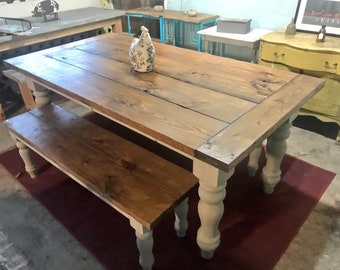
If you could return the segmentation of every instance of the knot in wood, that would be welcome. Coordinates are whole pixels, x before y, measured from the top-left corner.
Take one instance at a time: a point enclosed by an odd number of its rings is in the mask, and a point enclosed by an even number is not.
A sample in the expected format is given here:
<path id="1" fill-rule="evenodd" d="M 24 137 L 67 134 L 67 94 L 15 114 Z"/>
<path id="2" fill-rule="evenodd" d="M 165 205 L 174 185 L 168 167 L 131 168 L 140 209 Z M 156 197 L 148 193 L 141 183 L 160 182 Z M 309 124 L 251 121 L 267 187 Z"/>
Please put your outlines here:
<path id="1" fill-rule="evenodd" d="M 260 79 L 251 82 L 251 85 L 256 88 L 256 92 L 260 95 L 269 96 L 272 92 L 273 91 L 270 86 L 271 86 L 272 82 L 271 80 L 265 79 Z"/>

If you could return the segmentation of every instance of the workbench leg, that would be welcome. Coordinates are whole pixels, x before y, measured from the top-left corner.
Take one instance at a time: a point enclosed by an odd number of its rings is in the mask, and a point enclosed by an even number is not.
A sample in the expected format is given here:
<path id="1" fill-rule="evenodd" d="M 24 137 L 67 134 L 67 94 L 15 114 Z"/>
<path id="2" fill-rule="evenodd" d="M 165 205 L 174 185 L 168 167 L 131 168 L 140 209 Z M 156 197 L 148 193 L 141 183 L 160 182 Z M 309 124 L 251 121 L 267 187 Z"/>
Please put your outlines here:
<path id="1" fill-rule="evenodd" d="M 188 223 L 187 216 L 189 208 L 188 205 L 188 198 L 186 198 L 176 207 L 174 211 L 175 215 L 175 221 L 174 226 L 177 236 L 182 238 L 183 237 L 187 234 L 186 233 L 188 227 Z"/>
<path id="2" fill-rule="evenodd" d="M 219 224 L 224 212 L 224 206 L 223 201 L 225 197 L 227 180 L 232 176 L 234 169 L 227 173 L 199 160 L 194 159 L 193 172 L 199 179 L 199 193 L 200 199 L 198 205 L 198 213 L 201 221 L 201 225 L 197 233 L 197 243 L 201 250 L 201 255 L 204 259 L 208 259 L 212 258 L 216 249 L 220 243 L 220 233 L 218 229 Z"/>
<path id="3" fill-rule="evenodd" d="M 263 184 L 263 188 L 264 192 L 268 194 L 272 194 L 276 185 L 277 185 L 281 178 L 281 170 L 280 168 L 282 160 L 285 154 L 287 149 L 287 145 L 286 140 L 290 134 L 290 129 L 293 124 L 289 121 L 284 124 L 279 128 L 267 139 L 266 152 L 266 165 L 263 169 L 262 176 Z"/>

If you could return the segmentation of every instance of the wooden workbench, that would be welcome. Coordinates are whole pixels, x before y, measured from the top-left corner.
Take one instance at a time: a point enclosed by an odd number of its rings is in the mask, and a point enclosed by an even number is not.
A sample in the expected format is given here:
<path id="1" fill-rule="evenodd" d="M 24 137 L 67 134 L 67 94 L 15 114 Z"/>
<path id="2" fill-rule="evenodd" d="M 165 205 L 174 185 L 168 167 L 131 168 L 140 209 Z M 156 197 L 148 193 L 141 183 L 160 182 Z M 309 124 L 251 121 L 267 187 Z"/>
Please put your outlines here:
<path id="1" fill-rule="evenodd" d="M 20 35 L 15 35 L 9 40 L 0 41 L 0 52 L 10 50 L 29 45 L 35 44 L 46 41 L 76 34 L 109 26 L 113 26 L 113 32 L 122 32 L 121 17 L 125 15 L 125 11 L 91 7 L 85 8 L 59 12 L 59 20 L 50 20 L 45 22 L 43 18 L 37 17 L 30 17 L 22 18 L 31 21 L 32 25 L 32 30 Z"/>

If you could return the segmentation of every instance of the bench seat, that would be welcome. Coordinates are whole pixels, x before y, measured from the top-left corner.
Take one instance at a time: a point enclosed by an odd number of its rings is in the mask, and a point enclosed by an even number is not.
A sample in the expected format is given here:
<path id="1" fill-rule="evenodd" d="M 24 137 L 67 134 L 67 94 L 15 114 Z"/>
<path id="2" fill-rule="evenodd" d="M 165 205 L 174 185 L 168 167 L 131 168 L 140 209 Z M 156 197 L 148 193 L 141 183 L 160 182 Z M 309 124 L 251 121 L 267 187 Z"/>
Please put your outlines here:
<path id="1" fill-rule="evenodd" d="M 9 131 L 17 140 L 17 145 L 25 163 L 26 169 L 32 177 L 36 176 L 37 169 L 33 161 L 29 159 L 29 152 L 26 146 L 36 152 L 52 164 L 128 218 L 136 231 L 137 243 L 140 253 L 140 262 L 144 269 L 150 269 L 153 262 L 152 250 L 149 246 L 152 241 L 152 230 L 163 217 L 171 211 L 175 210 L 176 216 L 175 227 L 179 236 L 185 235 L 187 224 L 186 218 L 187 210 L 187 197 L 194 189 L 198 183 L 198 179 L 190 172 L 131 142 L 127 140 L 53 104 L 48 104 L 6 120 Z"/>

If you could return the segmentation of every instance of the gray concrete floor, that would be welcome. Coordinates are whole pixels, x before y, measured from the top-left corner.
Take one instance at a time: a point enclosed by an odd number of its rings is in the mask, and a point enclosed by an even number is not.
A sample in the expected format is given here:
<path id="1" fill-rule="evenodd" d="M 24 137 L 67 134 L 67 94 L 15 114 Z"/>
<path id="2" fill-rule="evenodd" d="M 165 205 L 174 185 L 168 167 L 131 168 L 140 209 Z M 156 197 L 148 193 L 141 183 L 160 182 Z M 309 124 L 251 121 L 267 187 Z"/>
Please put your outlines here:
<path id="1" fill-rule="evenodd" d="M 28 269 L 55 270 L 59 269 L 70 270 L 98 270 L 103 268 L 65 229 L 48 213 L 46 209 L 27 193 L 23 187 L 12 181 L 12 177 L 0 165 L 0 270 L 21 270 Z M 292 127 L 291 135 L 288 141 L 288 153 L 308 162 L 337 173 L 337 175 L 287 250 L 275 268 L 276 270 L 299 269 L 308 270 L 312 269 L 323 270 L 333 270 L 340 269 L 340 146 L 335 144 L 335 141 L 314 133 L 298 128 Z M 9 136 L 3 123 L 0 123 L 0 153 L 15 147 L 12 140 Z M 85 113 L 83 109 L 71 102 L 65 102 L 61 105 L 79 114 Z"/>

